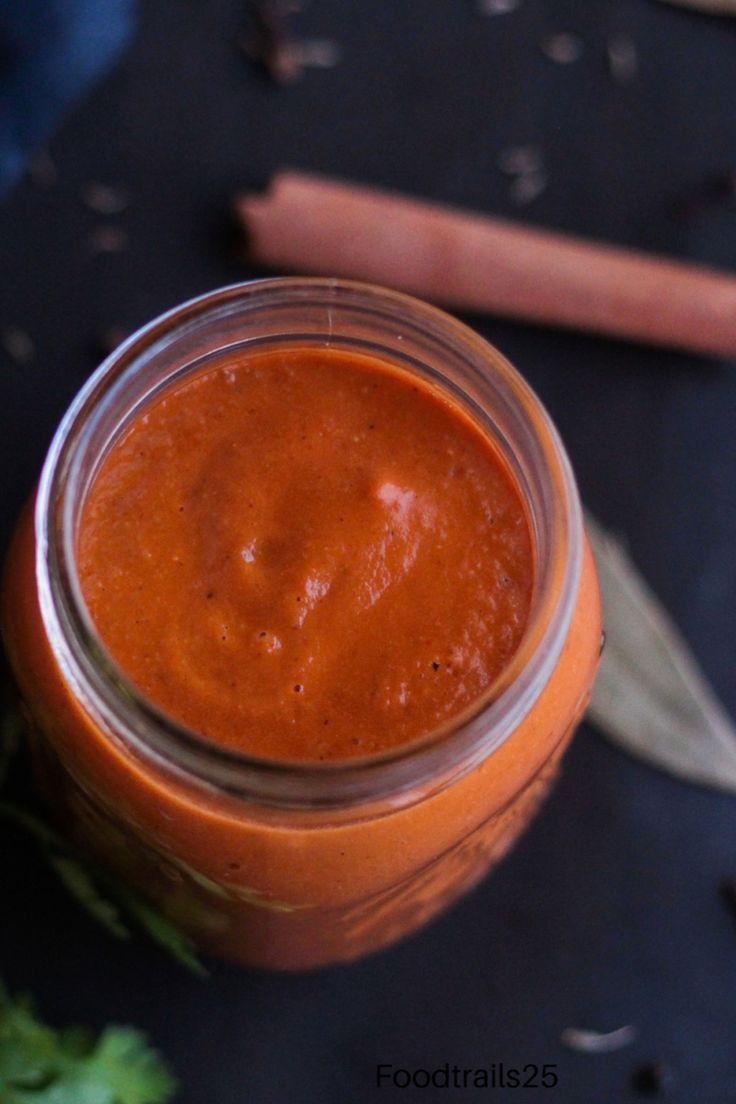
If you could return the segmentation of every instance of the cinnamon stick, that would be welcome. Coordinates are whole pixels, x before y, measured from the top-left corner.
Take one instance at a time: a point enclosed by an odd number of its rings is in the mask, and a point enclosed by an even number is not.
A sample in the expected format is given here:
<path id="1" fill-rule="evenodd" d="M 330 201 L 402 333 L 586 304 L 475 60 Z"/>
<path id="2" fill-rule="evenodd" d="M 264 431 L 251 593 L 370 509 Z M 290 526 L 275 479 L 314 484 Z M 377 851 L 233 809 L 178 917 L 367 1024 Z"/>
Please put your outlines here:
<path id="1" fill-rule="evenodd" d="M 279 171 L 265 194 L 247 193 L 236 198 L 236 212 L 247 231 L 250 255 L 256 261 L 277 270 L 355 278 L 391 286 L 455 309 L 490 313 L 536 323 L 559 326 L 720 357 L 736 356 L 736 276 L 701 267 L 505 221 L 501 219 L 300 172 Z"/>

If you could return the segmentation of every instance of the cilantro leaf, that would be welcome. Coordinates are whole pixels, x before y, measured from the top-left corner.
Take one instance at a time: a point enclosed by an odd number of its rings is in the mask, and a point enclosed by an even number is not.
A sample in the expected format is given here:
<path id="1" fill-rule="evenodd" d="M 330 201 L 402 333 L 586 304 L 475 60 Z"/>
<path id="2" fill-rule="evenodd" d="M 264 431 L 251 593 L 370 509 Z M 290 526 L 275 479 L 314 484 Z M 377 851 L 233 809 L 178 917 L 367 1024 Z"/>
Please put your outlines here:
<path id="1" fill-rule="evenodd" d="M 69 892 L 87 912 L 102 924 L 113 937 L 124 940 L 130 937 L 129 930 L 120 918 L 120 913 L 116 905 L 101 894 L 90 871 L 75 858 L 68 855 L 49 855 L 47 859 Z"/>
<path id="2" fill-rule="evenodd" d="M 108 1026 L 98 1038 L 83 1029 L 75 1028 L 57 1031 L 39 1021 L 28 1001 L 20 1000 L 12 1001 L 0 988 L 0 1104 L 167 1104 L 176 1089 L 176 1083 L 163 1061 L 148 1045 L 145 1035 L 130 1027 Z"/>
<path id="3" fill-rule="evenodd" d="M 108 1027 L 100 1037 L 94 1050 L 86 1062 L 85 1075 L 91 1084 L 96 1078 L 101 1086 L 111 1090 L 115 1104 L 163 1104 L 170 1099 L 175 1089 L 175 1081 L 154 1051 L 149 1049 L 145 1036 L 134 1028 L 118 1027 Z"/>
<path id="4" fill-rule="evenodd" d="M 44 857 L 70 893 L 85 910 L 106 928 L 109 933 L 119 939 L 128 939 L 130 933 L 120 917 L 119 910 L 115 904 L 104 897 L 97 887 L 93 873 L 69 851 L 63 838 L 38 817 L 13 803 L 0 800 L 0 816 L 14 824 L 30 835 L 40 844 Z"/>
<path id="5" fill-rule="evenodd" d="M 194 945 L 187 935 L 141 896 L 95 865 L 85 862 L 67 840 L 42 817 L 25 807 L 0 798 L 0 818 L 10 822 L 35 840 L 47 862 L 76 901 L 115 938 L 123 940 L 130 938 L 128 918 L 173 958 L 199 976 L 208 976 L 196 955 Z M 0 789 L 5 784 L 11 760 L 19 745 L 23 724 L 21 714 L 13 698 L 9 681 L 0 679 Z M 0 1104 L 7 1104 L 1 1096 Z"/>
<path id="6" fill-rule="evenodd" d="M 207 977 L 208 973 L 196 955 L 192 941 L 176 926 L 143 898 L 121 883 L 109 887 L 120 902 L 126 913 L 132 917 L 151 939 L 192 972 L 201 977 Z"/>

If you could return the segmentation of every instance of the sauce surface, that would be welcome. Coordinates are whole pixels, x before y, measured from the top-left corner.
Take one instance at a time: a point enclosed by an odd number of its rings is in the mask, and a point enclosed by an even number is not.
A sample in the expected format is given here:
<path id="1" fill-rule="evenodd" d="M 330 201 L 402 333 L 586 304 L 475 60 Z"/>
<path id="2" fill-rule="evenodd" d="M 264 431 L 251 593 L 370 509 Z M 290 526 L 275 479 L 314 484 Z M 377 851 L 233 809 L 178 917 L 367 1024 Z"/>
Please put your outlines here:
<path id="1" fill-rule="evenodd" d="M 289 760 L 341 760 L 389 749 L 427 733 L 475 701 L 505 668 L 519 644 L 528 618 L 535 565 L 529 524 L 518 487 L 488 437 L 445 395 L 380 359 L 336 350 L 297 348 L 233 356 L 171 390 L 140 415 L 107 455 L 85 503 L 77 545 L 81 589 L 106 647 L 133 683 L 163 711 L 215 743 L 269 758 Z"/>

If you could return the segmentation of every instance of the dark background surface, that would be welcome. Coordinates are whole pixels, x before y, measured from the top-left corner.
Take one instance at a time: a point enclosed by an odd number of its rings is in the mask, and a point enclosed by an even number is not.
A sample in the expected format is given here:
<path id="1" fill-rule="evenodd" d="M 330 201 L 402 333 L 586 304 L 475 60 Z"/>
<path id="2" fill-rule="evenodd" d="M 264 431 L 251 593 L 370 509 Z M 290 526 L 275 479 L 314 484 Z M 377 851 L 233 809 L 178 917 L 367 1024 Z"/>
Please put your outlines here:
<path id="1" fill-rule="evenodd" d="M 36 342 L 35 359 L 24 367 L 0 353 L 0 522 L 4 538 L 36 475 L 53 430 L 69 399 L 96 363 L 95 346 L 109 327 L 131 329 L 185 298 L 250 274 L 235 255 L 226 217 L 230 196 L 284 164 L 330 172 L 590 236 L 733 268 L 736 251 L 736 203 L 689 204 L 710 177 L 736 165 L 736 24 L 643 0 L 525 0 L 514 14 L 485 19 L 465 0 L 314 0 L 294 22 L 296 32 L 339 41 L 343 63 L 284 89 L 267 85 L 237 50 L 244 20 L 241 0 L 160 0 L 143 6 L 137 37 L 119 67 L 74 111 L 50 144 L 59 180 L 46 189 L 25 180 L 0 207 L 3 270 L 0 324 L 22 327 Z M 53 1022 L 132 1022 L 147 1028 L 182 1080 L 181 1104 L 308 1104 L 395 1100 L 535 1099 L 585 1104 L 636 1100 L 629 1074 L 638 1063 L 661 1058 L 677 1071 L 672 1101 L 719 1104 L 736 1099 L 736 929 L 717 896 L 719 878 L 736 872 L 736 799 L 685 786 L 632 761 L 584 726 L 568 756 L 560 785 L 510 861 L 455 910 L 404 945 L 358 965 L 299 977 L 272 977 L 212 963 L 212 980 L 200 983 L 145 944 L 116 945 L 71 904 L 23 842 L 4 834 L 0 871 L 0 967 L 12 989 L 29 988 Z M 470 320 L 524 371 L 550 409 L 568 445 L 586 503 L 609 526 L 625 533 L 633 556 L 676 619 L 730 712 L 736 715 L 736 370 L 730 365 L 485 319 Z M 375 1065 L 487 1067 L 556 1061 L 561 1082 L 555 1090 L 375 1090 Z M 502 148 L 532 142 L 544 150 L 550 186 L 530 207 L 515 208 L 496 162 Z M 635 1024 L 637 1042 L 612 1055 L 573 1054 L 559 1044 L 567 1026 L 608 1029 Z M 616 83 L 607 70 L 604 48 L 613 33 L 629 34 L 639 48 L 640 74 L 629 86 Z M 105 219 L 84 207 L 81 193 L 93 180 L 127 186 L 132 204 L 123 214 Z M 545 33 L 565 29 L 582 36 L 584 55 L 570 66 L 554 65 L 539 49 Z M 127 247 L 114 255 L 94 255 L 89 236 L 110 223 L 125 228 Z"/>

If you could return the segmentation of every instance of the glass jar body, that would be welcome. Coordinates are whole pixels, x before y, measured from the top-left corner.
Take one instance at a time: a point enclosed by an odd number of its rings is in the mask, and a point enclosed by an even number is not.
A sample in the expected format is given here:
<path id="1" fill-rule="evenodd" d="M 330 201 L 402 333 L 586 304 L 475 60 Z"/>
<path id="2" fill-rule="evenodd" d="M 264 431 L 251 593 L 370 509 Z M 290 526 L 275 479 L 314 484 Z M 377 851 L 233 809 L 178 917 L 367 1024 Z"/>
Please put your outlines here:
<path id="1" fill-rule="evenodd" d="M 536 811 L 589 697 L 599 656 L 600 610 L 593 560 L 581 536 L 577 571 L 564 562 L 548 574 L 548 589 L 567 585 L 567 609 L 551 646 L 549 633 L 542 636 L 515 681 L 490 708 L 469 721 L 465 744 L 459 732 L 448 732 L 434 743 L 432 763 L 421 763 L 421 753 L 405 755 L 400 765 L 384 763 L 368 789 L 347 791 L 338 772 L 321 776 L 310 799 L 295 765 L 282 795 L 260 786 L 257 763 L 246 787 L 232 785 L 221 763 L 216 778 L 177 753 L 176 740 L 157 746 L 154 717 L 131 717 L 127 701 L 108 685 L 110 709 L 103 709 L 88 671 L 96 675 L 94 649 L 81 645 L 49 611 L 65 578 L 45 580 L 49 535 L 43 531 L 43 516 L 58 514 L 57 528 L 69 527 L 73 512 L 60 510 L 58 499 L 71 494 L 66 473 L 58 491 L 21 518 L 5 567 L 3 625 L 7 651 L 32 723 L 34 757 L 40 786 L 79 846 L 143 893 L 206 949 L 258 967 L 301 969 L 350 960 L 395 942 L 446 907 L 506 853 Z M 179 318 L 168 349 L 159 331 L 135 339 L 118 377 L 127 387 L 127 407 L 110 413 L 121 424 L 132 405 L 129 378 L 142 377 L 141 354 L 157 343 L 161 371 L 173 375 L 195 356 L 181 344 Z M 368 329 L 386 327 L 386 319 L 358 322 L 337 304 L 330 311 L 330 341 L 367 341 Z M 224 345 L 222 319 L 191 337 L 198 357 Z M 513 711 L 514 693 L 545 647 L 551 657 L 523 702 Z M 546 555 L 570 560 L 574 553 L 572 537 L 561 553 L 552 540 Z M 104 388 L 89 399 L 97 411 L 111 394 Z M 401 320 L 402 296 L 390 303 L 394 323 Z M 538 495 L 537 514 L 557 507 Z M 397 335 L 406 349 L 412 335 Z M 493 357 L 480 371 L 494 372 Z"/>

